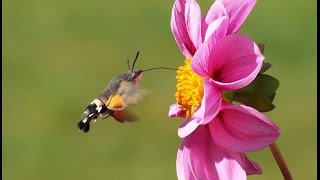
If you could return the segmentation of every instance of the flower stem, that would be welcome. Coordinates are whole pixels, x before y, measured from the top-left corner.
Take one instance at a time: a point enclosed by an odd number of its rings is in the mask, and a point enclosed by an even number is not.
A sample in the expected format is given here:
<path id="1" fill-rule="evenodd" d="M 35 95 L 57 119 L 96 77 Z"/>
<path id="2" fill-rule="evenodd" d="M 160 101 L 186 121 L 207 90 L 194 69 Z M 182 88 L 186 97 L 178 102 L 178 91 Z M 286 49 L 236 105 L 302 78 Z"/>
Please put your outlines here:
<path id="1" fill-rule="evenodd" d="M 270 149 L 280 169 L 285 180 L 291 180 L 293 179 L 289 170 L 286 164 L 284 159 L 283 158 L 281 153 L 276 143 L 275 142 L 270 145 L 269 146 Z"/>

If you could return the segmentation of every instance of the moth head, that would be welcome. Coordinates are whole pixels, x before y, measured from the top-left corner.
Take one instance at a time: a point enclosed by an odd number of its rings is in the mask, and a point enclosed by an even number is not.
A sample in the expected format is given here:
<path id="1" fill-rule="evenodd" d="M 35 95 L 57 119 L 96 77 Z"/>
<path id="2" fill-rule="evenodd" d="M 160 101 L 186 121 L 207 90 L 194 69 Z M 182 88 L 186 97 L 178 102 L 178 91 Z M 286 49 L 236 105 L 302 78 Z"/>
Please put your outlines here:
<path id="1" fill-rule="evenodd" d="M 139 83 L 142 77 L 142 72 L 144 71 L 140 70 L 133 70 L 135 71 L 130 71 L 131 75 L 129 81 L 130 81 L 136 84 L 137 83 Z"/>

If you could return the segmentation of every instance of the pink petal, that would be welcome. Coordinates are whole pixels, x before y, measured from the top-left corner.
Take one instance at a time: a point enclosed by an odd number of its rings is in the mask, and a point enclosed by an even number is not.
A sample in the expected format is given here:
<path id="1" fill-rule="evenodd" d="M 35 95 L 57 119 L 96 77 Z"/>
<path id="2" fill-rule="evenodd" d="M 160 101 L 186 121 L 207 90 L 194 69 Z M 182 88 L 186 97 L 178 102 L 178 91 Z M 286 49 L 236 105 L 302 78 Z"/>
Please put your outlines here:
<path id="1" fill-rule="evenodd" d="M 247 85 L 253 81 L 259 72 L 262 66 L 264 58 L 259 49 L 257 45 L 249 38 L 245 36 L 236 34 L 232 34 L 227 36 L 214 45 L 209 44 L 210 54 L 208 59 L 206 59 L 206 65 L 202 59 L 200 66 L 207 66 L 211 67 L 208 72 L 208 74 L 212 79 L 210 81 L 222 90 L 232 90 L 241 88 Z M 199 58 L 195 56 L 193 61 L 199 61 Z"/>
<path id="2" fill-rule="evenodd" d="M 198 111 L 193 115 L 180 125 L 179 129 L 178 130 L 178 136 L 182 138 L 186 137 L 192 133 L 200 124 L 201 119 L 197 113 Z"/>
<path id="3" fill-rule="evenodd" d="M 189 155 L 188 157 L 189 152 L 188 148 L 185 145 L 185 141 L 183 141 L 178 150 L 177 156 L 176 165 L 177 176 L 179 180 L 196 180 L 196 179 L 192 173 L 188 163 L 189 159 Z"/>
<path id="4" fill-rule="evenodd" d="M 241 166 L 244 171 L 245 169 L 246 174 L 248 175 L 257 174 L 261 174 L 262 172 L 262 171 L 258 164 L 248 158 L 245 153 L 239 153 L 235 152 L 225 149 L 224 150 L 229 153 L 230 157 L 236 160 Z"/>
<path id="5" fill-rule="evenodd" d="M 219 1 L 223 4 L 226 9 L 228 15 L 229 21 L 229 28 L 227 33 L 230 34 L 237 32 L 251 11 L 254 6 L 256 2 L 256 0 L 240 0 L 236 1 L 232 0 L 216 0 Z"/>
<path id="6" fill-rule="evenodd" d="M 213 86 L 205 79 L 204 79 L 203 83 L 204 89 L 204 93 L 203 98 L 201 104 L 201 110 L 203 110 L 201 121 L 200 120 L 201 125 L 204 125 L 212 121 L 216 116 L 219 112 L 221 107 L 222 99 L 222 94 L 220 90 Z"/>
<path id="7" fill-rule="evenodd" d="M 202 44 L 194 55 L 191 64 L 191 66 L 194 72 L 198 74 L 200 76 L 204 78 L 209 78 L 209 72 L 212 72 L 213 70 L 213 66 L 210 66 L 208 59 L 209 59 L 211 48 L 212 47 L 208 45 L 210 44 L 207 42 L 211 40 L 209 39 L 210 40 L 206 40 L 206 42 Z"/>
<path id="8" fill-rule="evenodd" d="M 204 41 L 206 41 L 210 38 L 211 44 L 214 44 L 225 37 L 228 27 L 228 21 L 226 16 L 224 16 L 219 18 L 214 21 L 209 25 L 205 34 L 205 38 Z"/>
<path id="9" fill-rule="evenodd" d="M 180 107 L 177 103 L 170 106 L 169 115 L 168 113 L 169 117 L 184 117 L 186 116 L 186 112 L 182 109 Z"/>
<path id="10" fill-rule="evenodd" d="M 255 151 L 263 148 L 269 145 L 275 141 L 280 135 L 280 131 L 278 127 L 274 124 L 266 117 L 261 113 L 254 109 L 250 107 L 242 105 L 225 105 L 228 103 L 224 103 L 220 112 L 216 119 L 210 123 L 211 134 L 216 143 L 221 146 L 227 149 L 237 152 L 244 152 Z"/>
<path id="11" fill-rule="evenodd" d="M 230 157 L 234 159 L 241 165 L 242 169 L 244 169 L 247 175 L 257 174 L 261 174 L 262 172 L 262 171 L 258 164 L 248 158 L 245 153 L 239 153 L 235 152 L 225 149 L 224 150 L 229 153 Z"/>
<path id="12" fill-rule="evenodd" d="M 196 50 L 189 36 L 187 29 L 185 15 L 185 10 L 186 2 L 183 0 L 176 0 L 172 10 L 171 23 L 171 29 L 175 39 L 178 45 L 185 57 L 187 57 L 191 58 L 195 52 Z"/>
<path id="13" fill-rule="evenodd" d="M 220 91 L 213 86 L 206 80 L 204 80 L 204 93 L 200 108 L 189 118 L 179 127 L 178 132 L 178 136 L 182 138 L 186 137 L 187 136 L 193 132 L 199 125 L 204 125 L 208 123 L 214 119 L 219 112 L 222 101 L 222 96 L 221 91 Z"/>
<path id="14" fill-rule="evenodd" d="M 246 179 L 246 174 L 237 160 L 232 157 L 239 153 L 234 153 L 229 151 L 225 151 L 217 146 L 211 138 L 210 131 L 208 126 L 199 126 L 191 135 L 185 138 L 178 152 L 177 165 L 177 172 L 179 180 L 195 179 L 233 179 L 237 180 Z"/>
<path id="15" fill-rule="evenodd" d="M 216 42 L 226 36 L 226 35 L 228 28 L 229 22 L 227 16 L 226 10 L 222 3 L 219 1 L 215 1 L 204 18 L 202 24 L 202 37 L 205 37 L 204 40 L 205 38 L 204 42 L 207 39 L 215 32 L 215 35 L 214 42 Z M 216 25 L 219 24 L 219 26 Z"/>
<path id="16" fill-rule="evenodd" d="M 240 161 L 237 162 L 241 162 L 241 165 L 246 172 L 247 175 L 258 174 L 262 174 L 262 171 L 259 165 L 255 162 L 251 160 L 243 153 L 239 153 L 240 157 Z"/>
<path id="17" fill-rule="evenodd" d="M 191 40 L 196 49 L 200 46 L 202 42 L 201 31 L 201 12 L 200 7 L 197 1 L 195 0 L 190 0 L 186 2 L 185 13 L 187 30 Z"/>

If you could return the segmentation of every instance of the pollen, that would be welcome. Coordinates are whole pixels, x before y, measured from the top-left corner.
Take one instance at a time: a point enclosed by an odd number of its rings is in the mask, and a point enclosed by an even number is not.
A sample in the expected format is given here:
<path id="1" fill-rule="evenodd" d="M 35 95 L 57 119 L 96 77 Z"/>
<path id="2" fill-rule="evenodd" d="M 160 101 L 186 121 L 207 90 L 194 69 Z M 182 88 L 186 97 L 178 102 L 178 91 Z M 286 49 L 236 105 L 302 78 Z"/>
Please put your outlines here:
<path id="1" fill-rule="evenodd" d="M 191 67 L 191 59 L 187 58 L 185 61 L 185 65 L 179 67 L 177 71 L 177 77 L 176 75 L 177 82 L 177 86 L 176 84 L 177 90 L 175 96 L 177 102 L 180 106 L 182 109 L 186 111 L 186 116 L 189 117 L 200 107 L 202 98 L 203 96 L 203 79 L 194 72 Z"/>

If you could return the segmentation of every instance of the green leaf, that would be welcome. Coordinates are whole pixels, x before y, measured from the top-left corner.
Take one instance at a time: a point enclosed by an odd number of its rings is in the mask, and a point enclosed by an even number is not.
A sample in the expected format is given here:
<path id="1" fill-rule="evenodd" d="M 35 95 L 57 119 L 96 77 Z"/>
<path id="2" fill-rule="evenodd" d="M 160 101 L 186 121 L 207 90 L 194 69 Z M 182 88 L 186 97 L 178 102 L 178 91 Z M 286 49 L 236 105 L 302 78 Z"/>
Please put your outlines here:
<path id="1" fill-rule="evenodd" d="M 233 90 L 234 94 L 241 93 L 255 93 L 260 94 L 265 97 L 271 101 L 273 101 L 275 95 L 275 91 L 278 89 L 279 85 L 279 81 L 275 78 L 269 75 L 263 74 L 258 74 L 255 80 L 253 81 L 248 85 L 240 89 L 234 91 Z"/>
<path id="2" fill-rule="evenodd" d="M 264 54 L 265 45 L 262 43 L 258 43 L 257 45 L 259 48 L 262 54 Z"/>
<path id="3" fill-rule="evenodd" d="M 233 100 L 233 91 L 223 91 L 223 96 L 227 101 L 232 102 Z"/>
<path id="4" fill-rule="evenodd" d="M 276 93 L 275 93 L 271 95 L 266 97 L 267 98 L 268 98 L 272 103 L 275 97 Z"/>
<path id="5" fill-rule="evenodd" d="M 275 107 L 269 99 L 262 95 L 257 93 L 247 93 L 241 92 L 243 93 L 237 93 L 233 95 L 233 100 L 239 102 L 243 104 L 251 107 L 261 112 L 265 112 L 273 110 Z"/>
<path id="6" fill-rule="evenodd" d="M 268 70 L 268 69 L 272 67 L 271 63 L 265 62 L 264 61 L 261 69 L 259 73 L 263 73 Z M 258 46 L 261 53 L 264 54 L 265 46 L 263 43 L 258 43 L 257 46 Z"/>
<path id="7" fill-rule="evenodd" d="M 259 73 L 261 74 L 265 72 L 270 68 L 272 67 L 272 64 L 264 61 L 260 71 Z"/>

